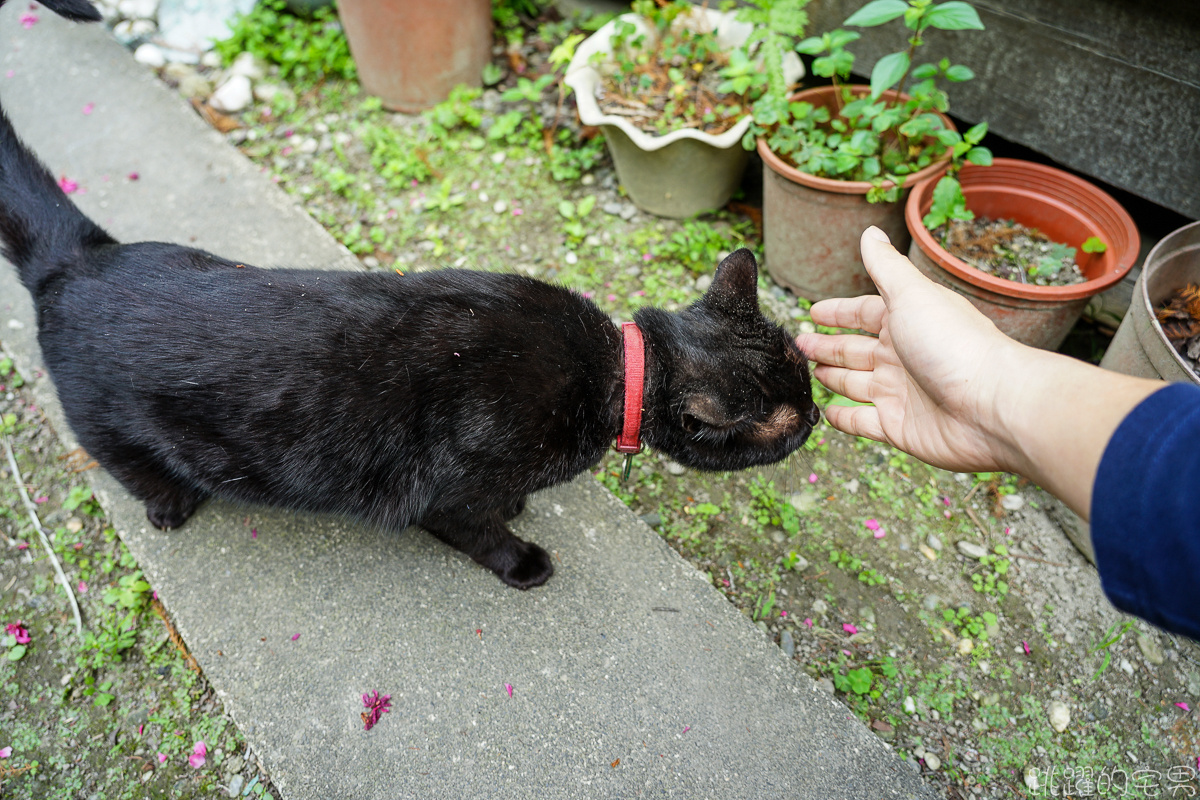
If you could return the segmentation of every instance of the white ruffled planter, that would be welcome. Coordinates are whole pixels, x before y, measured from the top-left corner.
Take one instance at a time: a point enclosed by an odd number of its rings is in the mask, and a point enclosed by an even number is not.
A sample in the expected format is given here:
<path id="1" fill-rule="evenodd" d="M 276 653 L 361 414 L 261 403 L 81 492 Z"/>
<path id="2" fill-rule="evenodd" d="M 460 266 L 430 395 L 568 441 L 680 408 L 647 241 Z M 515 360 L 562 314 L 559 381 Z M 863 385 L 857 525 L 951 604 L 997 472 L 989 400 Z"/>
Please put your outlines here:
<path id="1" fill-rule="evenodd" d="M 601 74 L 590 63 L 594 53 L 611 54 L 611 39 L 617 23 L 614 19 L 581 43 L 568 67 L 564 82 L 574 90 L 581 120 L 585 125 L 598 126 L 605 136 L 620 181 L 632 201 L 643 210 L 662 217 L 683 218 L 722 207 L 738 187 L 749 155 L 740 142 L 752 122 L 749 114 L 718 137 L 685 127 L 660 136 L 644 133 L 623 117 L 601 113 L 595 95 L 601 84 Z M 733 13 L 696 8 L 687 24 L 702 25 L 716 32 L 719 45 L 729 51 L 743 43 L 753 31 L 753 25 L 736 21 Z M 803 66 L 794 52 L 785 59 L 785 78 L 790 85 L 804 75 Z M 639 14 L 625 14 L 620 19 L 632 23 L 649 36 L 654 35 Z"/>

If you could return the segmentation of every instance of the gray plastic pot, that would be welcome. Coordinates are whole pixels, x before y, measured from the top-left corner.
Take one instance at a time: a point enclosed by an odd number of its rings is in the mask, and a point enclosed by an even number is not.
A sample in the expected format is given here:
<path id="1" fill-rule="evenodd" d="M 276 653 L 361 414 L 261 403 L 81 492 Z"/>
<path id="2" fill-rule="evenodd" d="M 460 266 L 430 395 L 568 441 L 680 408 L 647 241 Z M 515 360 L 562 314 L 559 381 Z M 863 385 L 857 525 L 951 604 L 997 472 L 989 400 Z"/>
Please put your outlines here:
<path id="1" fill-rule="evenodd" d="M 604 135 L 620 182 L 633 203 L 646 212 L 667 218 L 684 218 L 723 207 L 740 183 L 749 155 L 740 143 L 752 120 L 748 115 L 726 132 L 716 136 L 690 129 L 678 129 L 661 136 L 644 133 L 623 117 L 601 113 L 596 96 L 602 85 L 602 75 L 593 63 L 593 55 L 603 60 L 611 51 L 611 38 L 617 24 L 614 19 L 578 46 L 563 81 L 575 91 L 580 120 L 586 125 L 598 126 Z M 734 20 L 734 13 L 697 8 L 689 17 L 680 17 L 682 23 L 715 31 L 720 46 L 731 49 L 745 41 L 754 27 Z M 794 82 L 804 75 L 802 64 L 793 52 L 785 62 L 785 81 Z M 625 14 L 620 19 L 636 25 L 648 36 L 654 35 L 639 14 Z"/>
<path id="2" fill-rule="evenodd" d="M 1189 283 L 1200 283 L 1200 222 L 1195 222 L 1174 231 L 1160 241 L 1148 254 L 1141 274 L 1136 282 L 1130 307 L 1100 364 L 1103 368 L 1135 376 L 1200 384 L 1200 380 L 1190 369 L 1167 339 L 1155 318 L 1155 310 L 1171 293 Z"/>

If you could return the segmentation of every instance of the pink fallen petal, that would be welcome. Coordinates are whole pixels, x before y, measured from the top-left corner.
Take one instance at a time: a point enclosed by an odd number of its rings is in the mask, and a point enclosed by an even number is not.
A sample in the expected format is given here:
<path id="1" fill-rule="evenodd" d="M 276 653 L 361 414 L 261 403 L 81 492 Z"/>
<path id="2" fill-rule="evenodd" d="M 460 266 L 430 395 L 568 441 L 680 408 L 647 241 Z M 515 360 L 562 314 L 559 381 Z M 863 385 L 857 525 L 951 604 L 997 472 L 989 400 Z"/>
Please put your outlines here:
<path id="1" fill-rule="evenodd" d="M 1022 643 L 1023 648 L 1026 655 L 1030 655 L 1031 651 L 1030 647 L 1027 642 L 1023 640 Z"/>
<path id="2" fill-rule="evenodd" d="M 505 683 L 505 688 L 510 699 L 513 695 L 513 688 L 511 684 Z"/>
<path id="3" fill-rule="evenodd" d="M 0 758 L 7 758 L 11 756 L 12 750 L 12 746 L 7 746 L 3 748 L 0 748 Z"/>
<path id="4" fill-rule="evenodd" d="M 156 754 L 158 760 L 160 764 L 164 763 L 169 759 L 166 755 L 160 752 Z"/>
<path id="5" fill-rule="evenodd" d="M 64 193 L 69 194 L 75 193 L 79 188 L 78 183 L 69 179 L 65 176 L 61 176 L 58 182 L 60 188 Z"/>
<path id="6" fill-rule="evenodd" d="M 1176 702 L 1175 706 L 1180 708 L 1185 711 L 1190 711 L 1190 708 L 1187 702 Z"/>
<path id="7" fill-rule="evenodd" d="M 616 295 L 614 294 L 608 294 L 606 298 L 608 302 L 613 302 L 617 300 L 618 299 Z"/>
<path id="8" fill-rule="evenodd" d="M 847 622 L 842 625 L 844 631 L 851 635 L 857 634 L 858 630 L 856 626 Z"/>
<path id="9" fill-rule="evenodd" d="M 6 72 L 6 78 L 11 78 L 15 75 L 15 71 L 11 69 Z"/>
<path id="10" fill-rule="evenodd" d="M 89 102 L 83 107 L 82 111 L 83 115 L 90 115 L 93 111 L 95 107 L 95 103 Z"/>
<path id="11" fill-rule="evenodd" d="M 138 733 L 139 737 L 143 735 L 144 727 L 144 725 L 139 725 L 138 728 Z"/>
<path id="12" fill-rule="evenodd" d="M 682 733 L 686 733 L 691 729 L 690 725 L 683 727 Z M 1200 759 L 1197 760 L 1200 761 Z"/>
<path id="13" fill-rule="evenodd" d="M 472 191 L 478 191 L 481 185 L 477 179 L 476 181 L 471 182 L 470 187 Z"/>
<path id="14" fill-rule="evenodd" d="M 20 542 L 17 546 L 18 551 L 19 550 L 24 550 L 28 549 L 29 546 L 27 542 Z"/>
<path id="15" fill-rule="evenodd" d="M 189 765 L 195 769 L 202 767 L 206 762 L 207 749 L 204 741 L 200 740 L 195 745 L 192 753 L 188 759 Z"/>
<path id="16" fill-rule="evenodd" d="M 20 18 L 20 24 L 26 29 L 30 29 L 39 21 L 39 17 L 33 13 L 25 12 Z"/>
<path id="17" fill-rule="evenodd" d="M 291 638 L 292 641 L 296 641 L 300 638 L 301 634 L 299 633 L 295 633 Z"/>
<path id="18" fill-rule="evenodd" d="M 86 582 L 82 580 L 78 582 L 77 591 L 81 594 L 85 594 L 88 590 L 88 586 Z"/>
<path id="19" fill-rule="evenodd" d="M 256 539 L 257 537 L 257 532 L 256 528 L 251 528 L 251 533 L 252 539 Z"/>
<path id="20" fill-rule="evenodd" d="M 290 145 L 282 148 L 281 155 L 286 157 L 286 156 L 290 155 L 293 149 Z"/>
<path id="21" fill-rule="evenodd" d="M 49 500 L 48 496 L 41 496 L 33 498 L 36 504 L 43 504 Z"/>
<path id="22" fill-rule="evenodd" d="M 139 180 L 140 176 L 138 172 L 134 171 L 127 176 L 130 181 L 135 181 Z"/>
<path id="23" fill-rule="evenodd" d="M 943 515 L 946 519 L 950 519 L 952 516 L 952 512 L 948 509 L 943 511 Z"/>
<path id="24" fill-rule="evenodd" d="M 805 618 L 804 623 L 807 627 L 811 629 L 813 626 L 813 620 L 810 618 Z"/>
<path id="25" fill-rule="evenodd" d="M 646 262 L 650 261 L 652 259 L 652 255 L 647 252 L 642 254 L 642 260 Z"/>
<path id="26" fill-rule="evenodd" d="M 844 649 L 841 651 L 845 656 L 850 657 L 852 656 L 852 653 L 848 650 Z"/>
<path id="27" fill-rule="evenodd" d="M 880 523 L 876 519 L 872 518 L 865 521 L 864 525 L 868 529 L 872 531 L 877 531 L 881 528 Z"/>
<path id="28" fill-rule="evenodd" d="M 1007 526 L 1004 530 L 1005 535 L 1011 535 L 1012 533 L 1012 528 Z"/>
<path id="29" fill-rule="evenodd" d="M 520 216 L 524 213 L 523 209 L 519 208 L 513 208 L 511 212 L 513 216 Z"/>
<path id="30" fill-rule="evenodd" d="M 882 529 L 880 529 L 875 531 L 873 535 L 875 539 L 881 539 L 885 537 L 887 532 Z"/>
<path id="31" fill-rule="evenodd" d="M 944 505 L 949 506 L 951 505 L 951 499 L 947 496 L 942 496 L 941 499 Z"/>
<path id="32" fill-rule="evenodd" d="M 814 484 L 818 481 L 818 477 L 816 473 L 811 473 L 808 477 L 808 481 L 810 484 Z"/>
<path id="33" fill-rule="evenodd" d="M 780 614 L 781 618 L 785 618 L 788 616 L 788 612 L 785 610 L 780 612 Z"/>

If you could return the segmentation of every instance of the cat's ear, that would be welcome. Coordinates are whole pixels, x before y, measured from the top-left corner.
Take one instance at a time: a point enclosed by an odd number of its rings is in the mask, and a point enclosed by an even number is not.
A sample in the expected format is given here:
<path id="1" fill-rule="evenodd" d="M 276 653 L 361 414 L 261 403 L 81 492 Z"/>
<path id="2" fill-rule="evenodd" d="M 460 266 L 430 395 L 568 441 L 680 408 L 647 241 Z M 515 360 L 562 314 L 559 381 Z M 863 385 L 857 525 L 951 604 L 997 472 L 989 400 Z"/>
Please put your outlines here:
<path id="1" fill-rule="evenodd" d="M 705 301 L 708 305 L 722 309 L 732 313 L 757 313 L 757 282 L 758 268 L 756 260 L 750 250 L 743 248 L 733 252 L 721 262 L 711 285 L 705 296 Z"/>

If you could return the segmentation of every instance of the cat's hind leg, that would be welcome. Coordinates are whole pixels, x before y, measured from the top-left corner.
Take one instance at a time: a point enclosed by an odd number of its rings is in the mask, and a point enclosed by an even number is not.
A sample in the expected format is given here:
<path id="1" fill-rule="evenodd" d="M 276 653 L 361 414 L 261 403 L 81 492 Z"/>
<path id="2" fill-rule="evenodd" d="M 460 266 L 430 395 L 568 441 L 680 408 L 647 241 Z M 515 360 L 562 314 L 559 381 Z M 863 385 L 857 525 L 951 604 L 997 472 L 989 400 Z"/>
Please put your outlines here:
<path id="1" fill-rule="evenodd" d="M 163 530 L 178 528 L 190 517 L 201 502 L 208 497 L 207 492 L 170 475 L 144 447 L 126 446 L 105 454 L 104 466 L 128 491 L 144 503 L 148 520 L 156 527 Z"/>
<path id="2" fill-rule="evenodd" d="M 524 590 L 543 584 L 554 572 L 550 555 L 538 545 L 520 539 L 510 532 L 504 524 L 504 516 L 515 504 L 510 503 L 502 509 L 476 510 L 439 510 L 428 513 L 419 524 L 439 539 L 466 554 L 478 563 L 490 569 L 508 585 Z"/>
<path id="3" fill-rule="evenodd" d="M 502 513 L 502 517 L 505 521 L 509 521 L 520 515 L 526 507 L 526 496 L 522 495 L 507 503 L 503 506 Z"/>

